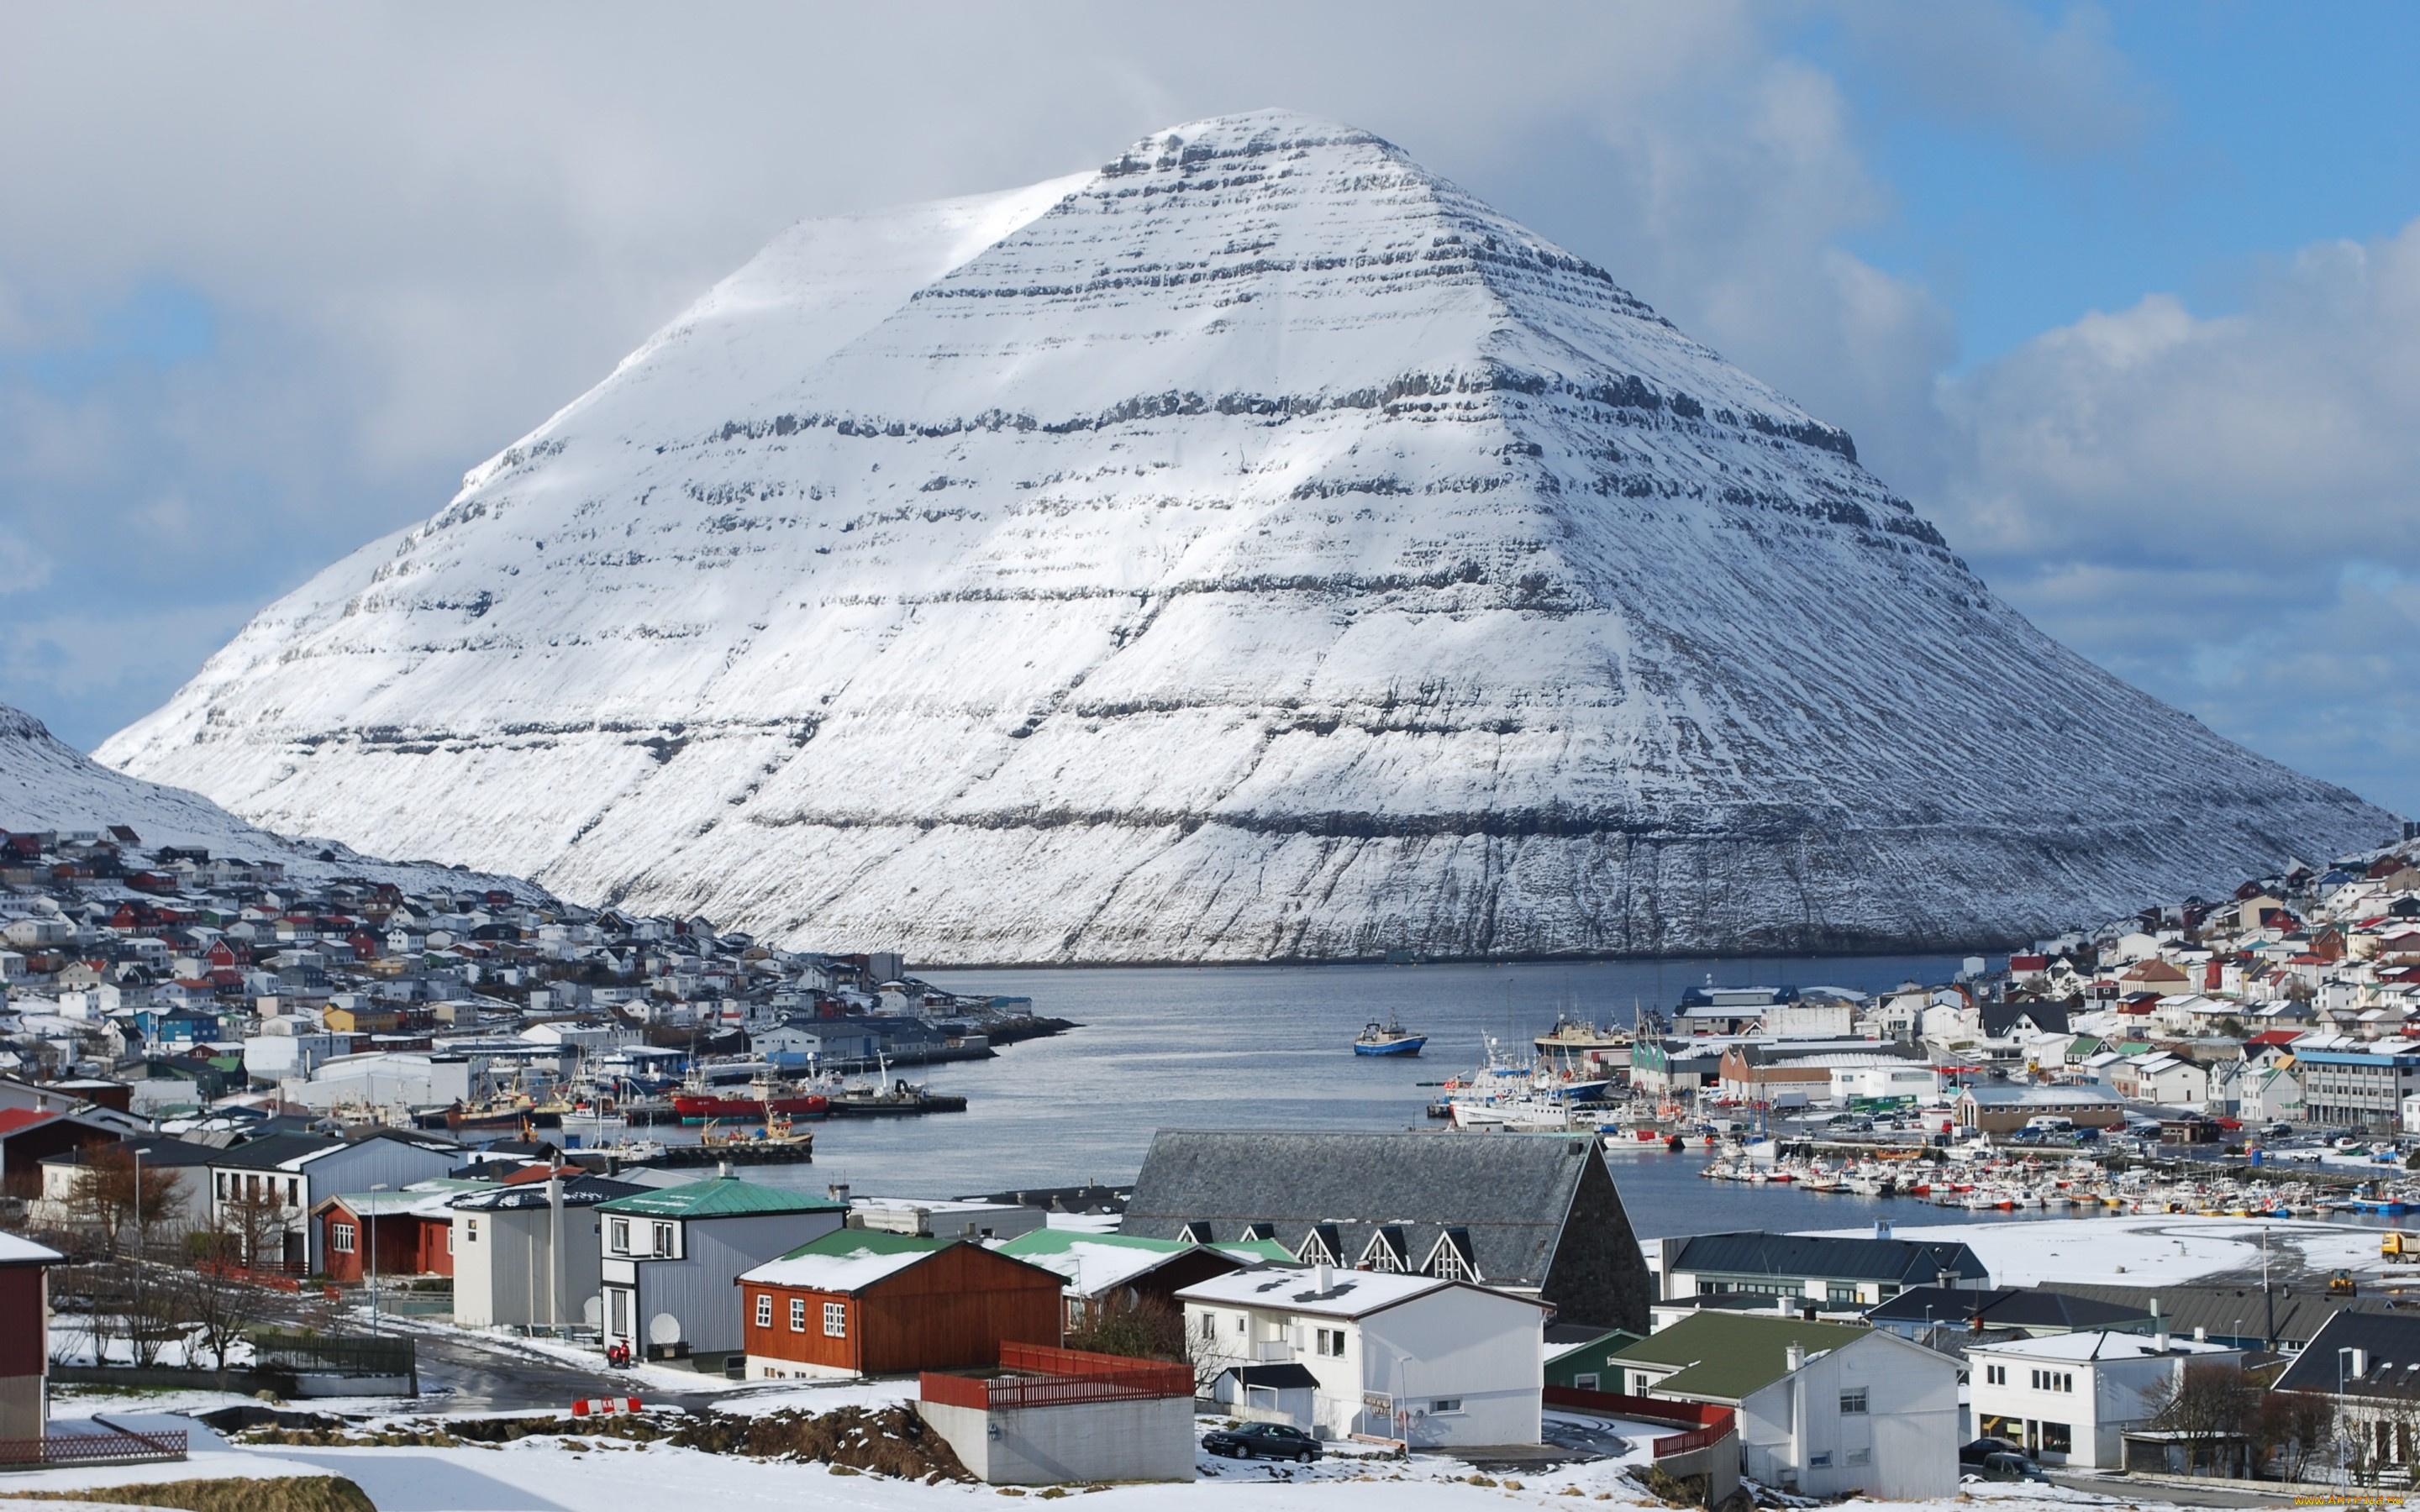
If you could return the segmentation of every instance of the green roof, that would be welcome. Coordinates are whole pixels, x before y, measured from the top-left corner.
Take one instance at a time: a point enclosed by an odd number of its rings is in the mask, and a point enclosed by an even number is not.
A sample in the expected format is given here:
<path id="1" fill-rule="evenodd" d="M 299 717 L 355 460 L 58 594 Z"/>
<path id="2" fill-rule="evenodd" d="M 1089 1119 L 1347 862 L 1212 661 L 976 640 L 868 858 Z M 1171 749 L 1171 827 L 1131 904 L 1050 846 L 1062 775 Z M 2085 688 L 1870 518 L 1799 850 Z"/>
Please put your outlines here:
<path id="1" fill-rule="evenodd" d="M 1022 1234 L 998 1247 L 1000 1253 L 1019 1257 L 1064 1254 L 1077 1244 L 1102 1245 L 1174 1254 L 1200 1247 L 1249 1261 L 1294 1265 L 1296 1257 L 1275 1241 L 1229 1242 L 1200 1245 L 1186 1241 L 1155 1239 L 1142 1236 L 1046 1227 Z"/>
<path id="2" fill-rule="evenodd" d="M 1837 1350 L 1873 1332 L 1866 1327 L 1702 1310 L 1614 1354 L 1610 1360 L 1683 1368 L 1653 1384 L 1655 1394 L 1734 1404 L 1787 1374 L 1786 1350 L 1794 1342 L 1811 1354 Z"/>
<path id="3" fill-rule="evenodd" d="M 876 1230 L 844 1227 L 785 1252 L 780 1258 L 783 1260 L 811 1256 L 841 1257 L 863 1254 L 881 1256 L 934 1252 L 962 1242 L 954 1238 L 935 1238 Z"/>
<path id="4" fill-rule="evenodd" d="M 597 1211 L 660 1217 L 699 1218 L 842 1211 L 845 1204 L 803 1193 L 784 1191 L 732 1177 L 719 1177 L 682 1185 L 643 1192 L 597 1205 Z"/>

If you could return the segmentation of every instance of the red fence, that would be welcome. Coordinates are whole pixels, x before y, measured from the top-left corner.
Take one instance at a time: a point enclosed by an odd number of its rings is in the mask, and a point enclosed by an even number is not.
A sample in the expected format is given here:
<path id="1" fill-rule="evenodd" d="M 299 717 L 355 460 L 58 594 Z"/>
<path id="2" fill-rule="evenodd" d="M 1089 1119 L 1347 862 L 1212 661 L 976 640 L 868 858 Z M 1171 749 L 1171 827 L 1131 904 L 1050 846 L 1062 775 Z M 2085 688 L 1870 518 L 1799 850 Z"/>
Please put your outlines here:
<path id="1" fill-rule="evenodd" d="M 920 1378 L 920 1395 L 925 1401 L 985 1411 L 1000 1411 L 1105 1401 L 1193 1396 L 1195 1383 L 1191 1366 L 1030 1344 L 1003 1343 L 1001 1353 L 1001 1371 L 1024 1373 L 982 1378 L 925 1371 Z"/>
<path id="2" fill-rule="evenodd" d="M 1730 1418 L 1731 1410 L 1714 1405 L 1548 1385 L 1543 1391 L 1544 1405 L 1571 1409 L 1597 1414 L 1698 1428 Z"/>
<path id="3" fill-rule="evenodd" d="M 110 1434 L 58 1436 L 32 1439 L 0 1440 L 0 1465 L 18 1466 L 55 1465 L 182 1458 L 188 1454 L 188 1433 L 182 1430 L 140 1431 L 118 1429 Z"/>
<path id="4" fill-rule="evenodd" d="M 1728 1409 L 1716 1409 L 1721 1414 L 1719 1421 L 1681 1434 L 1658 1438 L 1652 1442 L 1652 1454 L 1656 1460 L 1663 1460 L 1709 1447 L 1736 1431 L 1732 1412 Z"/>

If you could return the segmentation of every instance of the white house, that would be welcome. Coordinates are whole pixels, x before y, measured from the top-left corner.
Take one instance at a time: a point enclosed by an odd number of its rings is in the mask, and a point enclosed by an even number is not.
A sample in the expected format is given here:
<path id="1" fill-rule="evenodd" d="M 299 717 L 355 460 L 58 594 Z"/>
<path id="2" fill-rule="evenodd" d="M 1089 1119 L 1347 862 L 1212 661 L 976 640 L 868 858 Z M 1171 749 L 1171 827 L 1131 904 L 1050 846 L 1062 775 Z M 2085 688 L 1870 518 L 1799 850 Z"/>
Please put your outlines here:
<path id="1" fill-rule="evenodd" d="M 1957 1361 L 1884 1330 L 1871 1330 L 1846 1345 L 1809 1355 L 1792 1346 L 1788 1375 L 1741 1398 L 1738 1418 L 1745 1473 L 1760 1483 L 1807 1496 L 1829 1497 L 1858 1493 L 1893 1502 L 1948 1498 L 1957 1492 L 1960 1412 Z"/>
<path id="2" fill-rule="evenodd" d="M 1178 1290 L 1196 1369 L 1217 1371 L 1217 1397 L 1249 1418 L 1288 1421 L 1325 1439 L 1360 1433 L 1423 1445 L 1536 1443 L 1540 1442 L 1545 1304 L 1463 1282 L 1419 1274 L 1339 1270 L 1322 1266 L 1238 1272 Z"/>
<path id="3" fill-rule="evenodd" d="M 466 1328 L 503 1325 L 598 1325 L 601 1321 L 602 1220 L 594 1210 L 601 1203 L 645 1191 L 643 1186 L 583 1174 L 488 1188 L 453 1198 L 454 1322 Z"/>
<path id="4" fill-rule="evenodd" d="M 2149 1420 L 2157 1411 L 2161 1396 L 2187 1364 L 2240 1364 L 2242 1351 L 2212 1344 L 2123 1333 L 2082 1332 L 2000 1343 L 1969 1346 L 1970 1407 L 1977 1433 L 2015 1442 L 2047 1463 L 2094 1469 L 2122 1468 L 2122 1431 Z"/>
<path id="5" fill-rule="evenodd" d="M 315 1272 L 325 1269 L 319 1226 L 308 1222 L 308 1214 L 329 1196 L 381 1190 L 399 1191 L 414 1182 L 445 1176 L 462 1156 L 459 1145 L 398 1130 L 382 1130 L 353 1140 L 298 1134 L 273 1134 L 215 1152 L 208 1168 L 214 1220 L 225 1218 L 232 1205 L 250 1200 L 276 1204 L 285 1233 L 283 1254 L 249 1257 L 253 1266 Z"/>
<path id="6" fill-rule="evenodd" d="M 741 1273 L 841 1227 L 845 1211 L 841 1202 L 748 1182 L 725 1174 L 709 1180 L 614 1198 L 594 1210 L 601 1219 L 601 1327 L 605 1345 L 622 1344 L 646 1358 L 692 1358 L 700 1370 L 712 1370 L 745 1350 L 737 1280 Z"/>

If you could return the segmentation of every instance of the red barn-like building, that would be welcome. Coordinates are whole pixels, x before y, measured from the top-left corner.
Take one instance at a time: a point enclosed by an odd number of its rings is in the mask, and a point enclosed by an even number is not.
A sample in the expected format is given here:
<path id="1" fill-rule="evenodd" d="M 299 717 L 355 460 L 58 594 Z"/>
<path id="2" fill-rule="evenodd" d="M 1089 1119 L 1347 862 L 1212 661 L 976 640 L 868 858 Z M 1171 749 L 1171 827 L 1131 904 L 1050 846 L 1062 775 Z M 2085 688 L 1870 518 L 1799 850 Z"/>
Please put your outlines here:
<path id="1" fill-rule="evenodd" d="M 0 1233 L 0 1440 L 39 1440 L 43 1436 L 46 1420 L 47 1324 L 46 1268 L 65 1258 L 55 1251 L 16 1236 Z"/>
<path id="2" fill-rule="evenodd" d="M 827 1235 L 738 1276 L 748 1379 L 753 1380 L 888 1375 L 991 1365 L 1009 1342 L 1057 1342 L 1061 1336 L 1063 1277 L 970 1242 L 845 1228 Z"/>

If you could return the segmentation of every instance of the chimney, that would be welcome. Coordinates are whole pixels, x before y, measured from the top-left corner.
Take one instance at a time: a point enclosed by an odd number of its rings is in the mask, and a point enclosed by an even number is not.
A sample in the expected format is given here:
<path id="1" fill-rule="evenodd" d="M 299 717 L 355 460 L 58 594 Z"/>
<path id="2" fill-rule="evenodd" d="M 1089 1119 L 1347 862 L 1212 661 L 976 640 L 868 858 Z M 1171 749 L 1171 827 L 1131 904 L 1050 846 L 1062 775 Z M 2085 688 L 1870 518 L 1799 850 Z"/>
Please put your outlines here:
<path id="1" fill-rule="evenodd" d="M 729 1161 L 720 1161 L 717 1165 L 717 1179 L 730 1179 L 732 1174 Z"/>
<path id="2" fill-rule="evenodd" d="M 1323 1259 L 1313 1267 L 1313 1285 L 1315 1293 L 1324 1294 L 1332 1289 L 1332 1272 L 1330 1264 Z"/>
<path id="3" fill-rule="evenodd" d="M 2157 1351 L 2164 1353 L 2168 1350 L 2170 1344 L 2168 1326 L 2163 1315 L 2159 1299 L 2155 1296 L 2150 1303 L 2154 1345 Z"/>
<path id="4" fill-rule="evenodd" d="M 1794 1299 L 1787 1295 L 1781 1295 L 1775 1299 L 1777 1311 L 1785 1316 L 1791 1316 L 1795 1312 Z"/>
<path id="5" fill-rule="evenodd" d="M 2196 1325 L 2194 1331 L 2195 1343 L 2208 1343 L 2208 1331 L 2206 1325 Z"/>
<path id="6" fill-rule="evenodd" d="M 834 1182 L 828 1185 L 828 1196 L 830 1200 L 845 1204 L 849 1200 L 850 1184 L 846 1182 Z"/>
<path id="7" fill-rule="evenodd" d="M 1878 1218 L 1874 1224 L 1875 1238 L 1879 1240 L 1888 1240 L 1893 1237 L 1892 1223 L 1888 1218 Z"/>
<path id="8" fill-rule="evenodd" d="M 1786 1368 L 1789 1372 L 1795 1373 L 1804 1367 L 1806 1361 L 1806 1352 L 1802 1344 L 1792 1341 L 1785 1348 L 1785 1361 Z"/>

